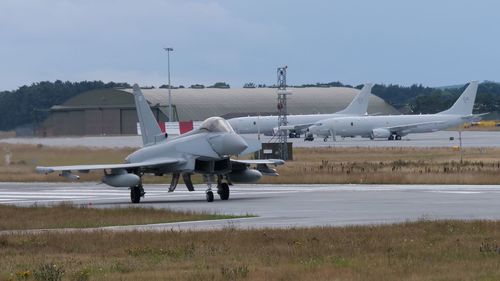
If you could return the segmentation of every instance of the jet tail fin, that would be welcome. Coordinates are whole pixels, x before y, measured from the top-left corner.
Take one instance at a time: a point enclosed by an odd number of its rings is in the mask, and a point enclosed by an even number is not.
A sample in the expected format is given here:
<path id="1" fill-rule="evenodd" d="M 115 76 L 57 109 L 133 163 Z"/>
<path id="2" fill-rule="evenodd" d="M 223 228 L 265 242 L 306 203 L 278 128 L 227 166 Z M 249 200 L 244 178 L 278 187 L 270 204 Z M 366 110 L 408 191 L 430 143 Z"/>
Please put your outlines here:
<path id="1" fill-rule="evenodd" d="M 454 104 L 447 110 L 440 112 L 440 114 L 467 115 L 471 115 L 473 110 L 474 105 L 478 87 L 478 81 L 471 81 L 467 87 Z"/>
<path id="2" fill-rule="evenodd" d="M 337 114 L 363 115 L 366 114 L 368 106 L 369 100 L 369 96 L 370 96 L 373 85 L 372 83 L 366 83 L 357 95 L 346 108 L 336 113 Z"/>
<path id="3" fill-rule="evenodd" d="M 136 109 L 140 125 L 141 133 L 144 146 L 155 142 L 155 137 L 162 134 L 162 132 L 154 116 L 148 103 L 144 97 L 142 92 L 139 86 L 136 83 L 133 87 L 133 93 L 135 101 Z"/>

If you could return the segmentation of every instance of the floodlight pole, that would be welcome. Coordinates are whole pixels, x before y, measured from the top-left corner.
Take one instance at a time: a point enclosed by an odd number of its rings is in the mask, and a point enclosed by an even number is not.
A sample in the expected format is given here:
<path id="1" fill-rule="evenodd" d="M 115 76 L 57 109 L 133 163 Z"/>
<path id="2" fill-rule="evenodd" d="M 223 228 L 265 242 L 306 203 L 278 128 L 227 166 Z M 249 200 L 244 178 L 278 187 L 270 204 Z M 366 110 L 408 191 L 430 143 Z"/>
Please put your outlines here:
<path id="1" fill-rule="evenodd" d="M 169 122 L 172 122 L 172 117 L 173 119 L 172 112 L 171 94 L 171 90 L 170 71 L 170 52 L 174 50 L 172 49 L 174 48 L 168 47 L 163 49 L 166 51 L 167 51 L 167 55 L 168 73 L 168 96 L 169 114 Z"/>

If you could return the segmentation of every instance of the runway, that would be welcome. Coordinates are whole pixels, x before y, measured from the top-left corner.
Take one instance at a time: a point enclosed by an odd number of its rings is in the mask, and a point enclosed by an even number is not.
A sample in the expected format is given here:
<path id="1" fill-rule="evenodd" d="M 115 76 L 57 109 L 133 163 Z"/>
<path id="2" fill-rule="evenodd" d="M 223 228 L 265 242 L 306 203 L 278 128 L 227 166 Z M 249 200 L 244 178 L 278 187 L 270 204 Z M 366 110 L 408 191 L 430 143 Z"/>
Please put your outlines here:
<path id="1" fill-rule="evenodd" d="M 107 227 L 116 230 L 148 229 L 157 230 L 182 230 L 219 229 L 228 227 L 247 228 L 276 228 L 355 225 L 390 223 L 427 219 L 500 219 L 500 186 L 492 185 L 306 185 L 243 185 L 232 187 L 230 200 L 222 201 L 217 198 L 212 204 L 205 201 L 203 186 L 198 186 L 199 191 L 189 192 L 181 184 L 174 193 L 168 193 L 166 185 L 146 185 L 144 189 L 147 193 L 141 204 L 135 206 L 211 212 L 226 214 L 244 215 L 249 214 L 258 217 L 215 221 L 174 223 L 134 226 Z M 130 206 L 128 190 L 110 187 L 93 183 L 0 183 L 0 204 L 30 205 L 37 204 L 52 204 L 60 202 L 69 202 L 101 208 L 124 206 Z"/>
<path id="2" fill-rule="evenodd" d="M 459 133 L 456 131 L 440 131 L 431 133 L 413 134 L 406 136 L 400 141 L 390 141 L 383 139 L 372 140 L 365 138 L 347 138 L 343 139 L 337 136 L 336 141 L 329 140 L 325 143 L 322 138 L 317 138 L 312 142 L 307 142 L 302 138 L 288 140 L 293 143 L 293 147 L 395 147 L 450 147 L 459 145 Z M 141 136 L 88 136 L 86 137 L 63 137 L 41 138 L 12 138 L 0 139 L 0 143 L 23 144 L 39 144 L 47 146 L 62 147 L 69 147 L 80 146 L 102 148 L 117 148 L 130 147 L 137 148 L 142 145 Z M 463 147 L 500 147 L 500 131 L 464 131 L 462 134 L 462 143 Z M 272 137 L 265 136 L 261 136 L 261 142 L 273 142 Z M 258 135 L 242 135 L 249 138 L 257 139 Z"/>

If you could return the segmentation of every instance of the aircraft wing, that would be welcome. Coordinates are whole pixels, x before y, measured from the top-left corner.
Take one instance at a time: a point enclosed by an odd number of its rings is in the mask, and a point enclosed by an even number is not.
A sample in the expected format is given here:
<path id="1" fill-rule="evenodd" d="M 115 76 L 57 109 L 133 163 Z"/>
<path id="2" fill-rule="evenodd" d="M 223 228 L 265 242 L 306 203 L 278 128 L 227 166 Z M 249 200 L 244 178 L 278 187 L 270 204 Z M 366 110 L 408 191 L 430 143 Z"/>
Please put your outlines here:
<path id="1" fill-rule="evenodd" d="M 69 172 L 72 171 L 76 171 L 85 173 L 91 170 L 119 169 L 144 168 L 152 168 L 167 165 L 178 164 L 186 160 L 182 159 L 166 158 L 160 158 L 156 159 L 147 161 L 134 163 L 114 164 L 104 164 L 82 165 L 60 166 L 54 166 L 48 167 L 40 166 L 36 167 L 36 172 L 46 174 L 58 171 L 65 171 Z"/>
<path id="2" fill-rule="evenodd" d="M 392 132 L 403 132 L 422 126 L 424 126 L 436 124 L 441 124 L 444 122 L 442 121 L 432 121 L 430 122 L 425 122 L 409 124 L 398 126 L 391 127 L 387 127 L 388 130 Z"/>
<path id="3" fill-rule="evenodd" d="M 263 165 L 267 164 L 274 165 L 282 165 L 286 162 L 284 160 L 278 159 L 265 159 L 247 160 L 239 160 L 231 159 L 231 161 L 237 163 L 242 164 L 246 164 L 250 165 L 254 164 L 259 165 Z"/>
<path id="4" fill-rule="evenodd" d="M 283 126 L 281 128 L 282 130 L 297 131 L 302 131 L 306 129 L 315 124 L 316 123 L 309 123 L 305 124 L 299 124 Z M 278 129 L 278 127 L 275 127 L 274 129 L 275 133 Z"/>
<path id="5" fill-rule="evenodd" d="M 256 165 L 256 169 L 264 175 L 269 176 L 278 176 L 278 174 L 275 169 L 269 168 L 268 165 L 282 165 L 286 162 L 285 161 L 280 159 L 267 159 L 245 160 L 237 160 L 231 159 L 233 170 L 244 169 L 245 169 L 250 165 Z"/>

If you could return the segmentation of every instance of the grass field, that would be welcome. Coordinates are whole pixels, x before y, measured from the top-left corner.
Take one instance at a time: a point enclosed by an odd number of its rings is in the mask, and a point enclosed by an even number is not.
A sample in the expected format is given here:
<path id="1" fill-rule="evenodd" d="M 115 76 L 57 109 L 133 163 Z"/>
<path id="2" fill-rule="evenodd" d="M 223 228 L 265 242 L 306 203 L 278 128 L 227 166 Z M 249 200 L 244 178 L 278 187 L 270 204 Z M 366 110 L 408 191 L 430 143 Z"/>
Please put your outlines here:
<path id="1" fill-rule="evenodd" d="M 500 171 L 500 148 L 469 148 L 463 150 L 463 163 L 460 162 L 460 152 L 451 148 L 312 148 L 308 149 L 295 149 L 294 160 L 279 168 L 280 177 L 265 178 L 263 182 L 270 183 L 309 183 L 313 184 L 326 183 L 355 183 L 378 184 L 496 184 L 500 183 L 498 175 Z"/>
<path id="2" fill-rule="evenodd" d="M 500 222 L 488 221 L 420 221 L 393 225 L 341 227 L 337 228 L 238 230 L 230 226 L 223 230 L 210 232 L 110 232 L 106 231 L 4 235 L 0 236 L 0 280 L 35 280 L 35 276 L 57 275 L 64 272 L 63 280 L 390 280 L 500 280 L 500 274 Z"/>
<path id="3" fill-rule="evenodd" d="M 195 213 L 187 211 L 173 211 L 165 209 L 141 208 L 137 207 L 115 208 L 109 209 L 89 208 L 85 206 L 76 206 L 63 203 L 55 206 L 42 206 L 20 207 L 8 205 L 0 205 L 0 230 L 50 229 L 57 228 L 86 228 L 107 226 L 114 225 L 132 225 L 143 224 L 164 223 L 186 221 L 208 220 L 236 218 L 241 216 L 222 215 L 205 213 Z"/>
<path id="4" fill-rule="evenodd" d="M 294 161 L 287 162 L 284 166 L 278 167 L 279 177 L 264 177 L 261 183 L 294 183 L 299 184 L 314 183 L 359 183 L 394 184 L 500 184 L 500 148 L 469 148 L 463 150 L 463 162 L 460 164 L 460 153 L 452 148 L 295 148 L 294 153 Z M 2 144 L 3 159 L 8 151 L 11 155 L 10 165 L 2 163 L 0 170 L 0 181 L 67 181 L 55 173 L 50 175 L 41 175 L 34 172 L 35 165 L 53 165 L 107 163 L 120 163 L 134 149 L 93 149 L 81 147 L 71 148 L 57 148 L 29 145 L 14 145 Z M 145 183 L 170 183 L 170 177 L 161 177 L 145 176 Z M 82 175 L 81 181 L 99 181 L 102 175 L 101 171 Z M 200 177 L 194 177 L 195 184 L 201 182 Z"/>

